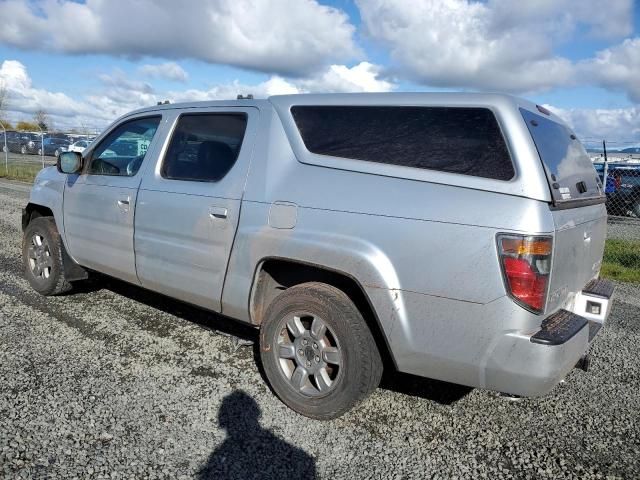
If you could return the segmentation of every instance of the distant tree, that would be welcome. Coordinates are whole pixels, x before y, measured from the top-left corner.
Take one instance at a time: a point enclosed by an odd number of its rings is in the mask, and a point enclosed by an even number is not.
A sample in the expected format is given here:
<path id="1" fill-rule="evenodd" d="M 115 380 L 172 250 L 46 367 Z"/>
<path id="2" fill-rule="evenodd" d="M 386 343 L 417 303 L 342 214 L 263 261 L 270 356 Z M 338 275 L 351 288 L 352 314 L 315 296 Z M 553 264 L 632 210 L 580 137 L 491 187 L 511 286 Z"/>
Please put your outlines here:
<path id="1" fill-rule="evenodd" d="M 26 121 L 19 121 L 16 125 L 16 129 L 22 131 L 38 131 L 39 127 L 37 123 Z"/>
<path id="2" fill-rule="evenodd" d="M 49 118 L 47 114 L 43 109 L 38 109 L 35 113 L 33 118 L 36 125 L 43 131 L 48 131 L 51 127 Z"/>
<path id="3" fill-rule="evenodd" d="M 0 117 L 0 122 L 6 131 L 7 130 L 13 130 L 13 128 L 12 124 L 8 121 Z M 0 130 L 2 130 L 1 127 Z"/>

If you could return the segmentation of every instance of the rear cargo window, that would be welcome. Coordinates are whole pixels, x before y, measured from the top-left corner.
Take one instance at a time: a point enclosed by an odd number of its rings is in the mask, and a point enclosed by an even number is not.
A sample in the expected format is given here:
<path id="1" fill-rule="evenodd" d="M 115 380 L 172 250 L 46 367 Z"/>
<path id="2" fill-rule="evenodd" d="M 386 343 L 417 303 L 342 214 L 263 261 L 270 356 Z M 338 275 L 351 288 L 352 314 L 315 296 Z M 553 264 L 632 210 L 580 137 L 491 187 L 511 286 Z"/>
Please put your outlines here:
<path id="1" fill-rule="evenodd" d="M 603 195 L 599 182 L 598 175 L 585 149 L 568 127 L 551 119 L 524 109 L 520 109 L 533 139 L 543 164 L 555 203 L 599 197 Z"/>
<path id="2" fill-rule="evenodd" d="M 514 168 L 504 139 L 494 114 L 487 108 L 367 106 L 292 106 L 291 111 L 306 148 L 312 153 L 365 161 L 468 175 L 501 180 L 508 180 L 514 177 Z"/>

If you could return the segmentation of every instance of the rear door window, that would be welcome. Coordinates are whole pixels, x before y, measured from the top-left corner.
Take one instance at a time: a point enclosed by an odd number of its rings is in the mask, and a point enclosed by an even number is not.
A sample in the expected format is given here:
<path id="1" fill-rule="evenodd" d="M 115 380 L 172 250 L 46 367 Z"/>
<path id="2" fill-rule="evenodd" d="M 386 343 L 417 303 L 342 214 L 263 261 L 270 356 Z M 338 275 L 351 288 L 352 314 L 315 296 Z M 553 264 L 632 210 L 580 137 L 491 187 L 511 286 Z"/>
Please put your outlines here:
<path id="1" fill-rule="evenodd" d="M 210 182 L 216 182 L 222 179 L 231 169 L 235 163 L 241 147 L 247 124 L 247 118 L 246 114 L 226 113 L 218 114 L 189 114 L 181 116 L 172 137 L 160 172 L 165 179 Z"/>
<path id="2" fill-rule="evenodd" d="M 555 203 L 567 202 L 602 197 L 603 195 L 598 175 L 585 149 L 573 133 L 568 127 L 549 118 L 521 108 L 521 112 L 533 139 L 544 167 Z"/>
<path id="3" fill-rule="evenodd" d="M 315 154 L 423 169 L 468 175 L 500 180 L 510 180 L 516 174 L 504 139 L 497 121 L 492 111 L 486 108 L 390 106 L 292 106 L 291 112 L 307 150 Z"/>

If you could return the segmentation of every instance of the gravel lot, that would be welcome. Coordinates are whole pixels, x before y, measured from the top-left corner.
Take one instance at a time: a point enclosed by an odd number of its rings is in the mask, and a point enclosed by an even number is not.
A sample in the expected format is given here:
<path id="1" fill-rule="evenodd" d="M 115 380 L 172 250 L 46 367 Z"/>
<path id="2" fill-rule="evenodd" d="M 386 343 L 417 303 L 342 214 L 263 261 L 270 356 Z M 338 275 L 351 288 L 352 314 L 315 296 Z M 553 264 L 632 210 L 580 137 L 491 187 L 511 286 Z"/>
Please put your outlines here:
<path id="1" fill-rule="evenodd" d="M 640 219 L 633 217 L 609 217 L 607 229 L 608 238 L 612 238 L 633 241 L 640 241 Z"/>
<path id="2" fill-rule="evenodd" d="M 290 411 L 272 395 L 261 377 L 252 345 L 241 346 L 233 339 L 239 337 L 246 343 L 255 340 L 255 333 L 230 321 L 113 280 L 99 279 L 85 285 L 77 293 L 59 298 L 43 298 L 31 291 L 20 270 L 20 209 L 26 201 L 25 188 L 0 185 L 0 474 L 8 478 L 269 478 L 365 478 L 627 478 L 640 478 L 640 288 L 621 285 L 611 318 L 594 347 L 592 370 L 587 374 L 575 371 L 547 397 L 513 402 L 484 391 L 395 374 L 364 404 L 333 423 L 311 421 Z"/>

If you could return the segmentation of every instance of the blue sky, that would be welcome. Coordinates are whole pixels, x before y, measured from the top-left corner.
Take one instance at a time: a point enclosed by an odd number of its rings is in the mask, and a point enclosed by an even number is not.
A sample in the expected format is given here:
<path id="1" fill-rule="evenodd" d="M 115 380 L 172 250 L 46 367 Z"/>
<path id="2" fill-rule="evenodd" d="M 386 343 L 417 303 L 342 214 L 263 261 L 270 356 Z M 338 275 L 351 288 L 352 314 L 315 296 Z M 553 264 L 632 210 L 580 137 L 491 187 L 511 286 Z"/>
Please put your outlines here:
<path id="1" fill-rule="evenodd" d="M 3 24 L 0 28 L 0 83 L 9 93 L 3 116 L 10 121 L 32 118 L 34 110 L 45 109 L 58 127 L 93 125 L 98 129 L 125 112 L 166 98 L 174 101 L 227 98 L 250 91 L 260 97 L 279 93 L 349 91 L 501 91 L 523 96 L 549 106 L 571 123 L 584 140 L 606 137 L 613 142 L 640 142 L 640 5 L 632 0 L 488 0 L 483 2 L 467 0 L 201 0 L 190 2 L 159 0 L 70 2 L 66 0 L 0 0 Z"/>

